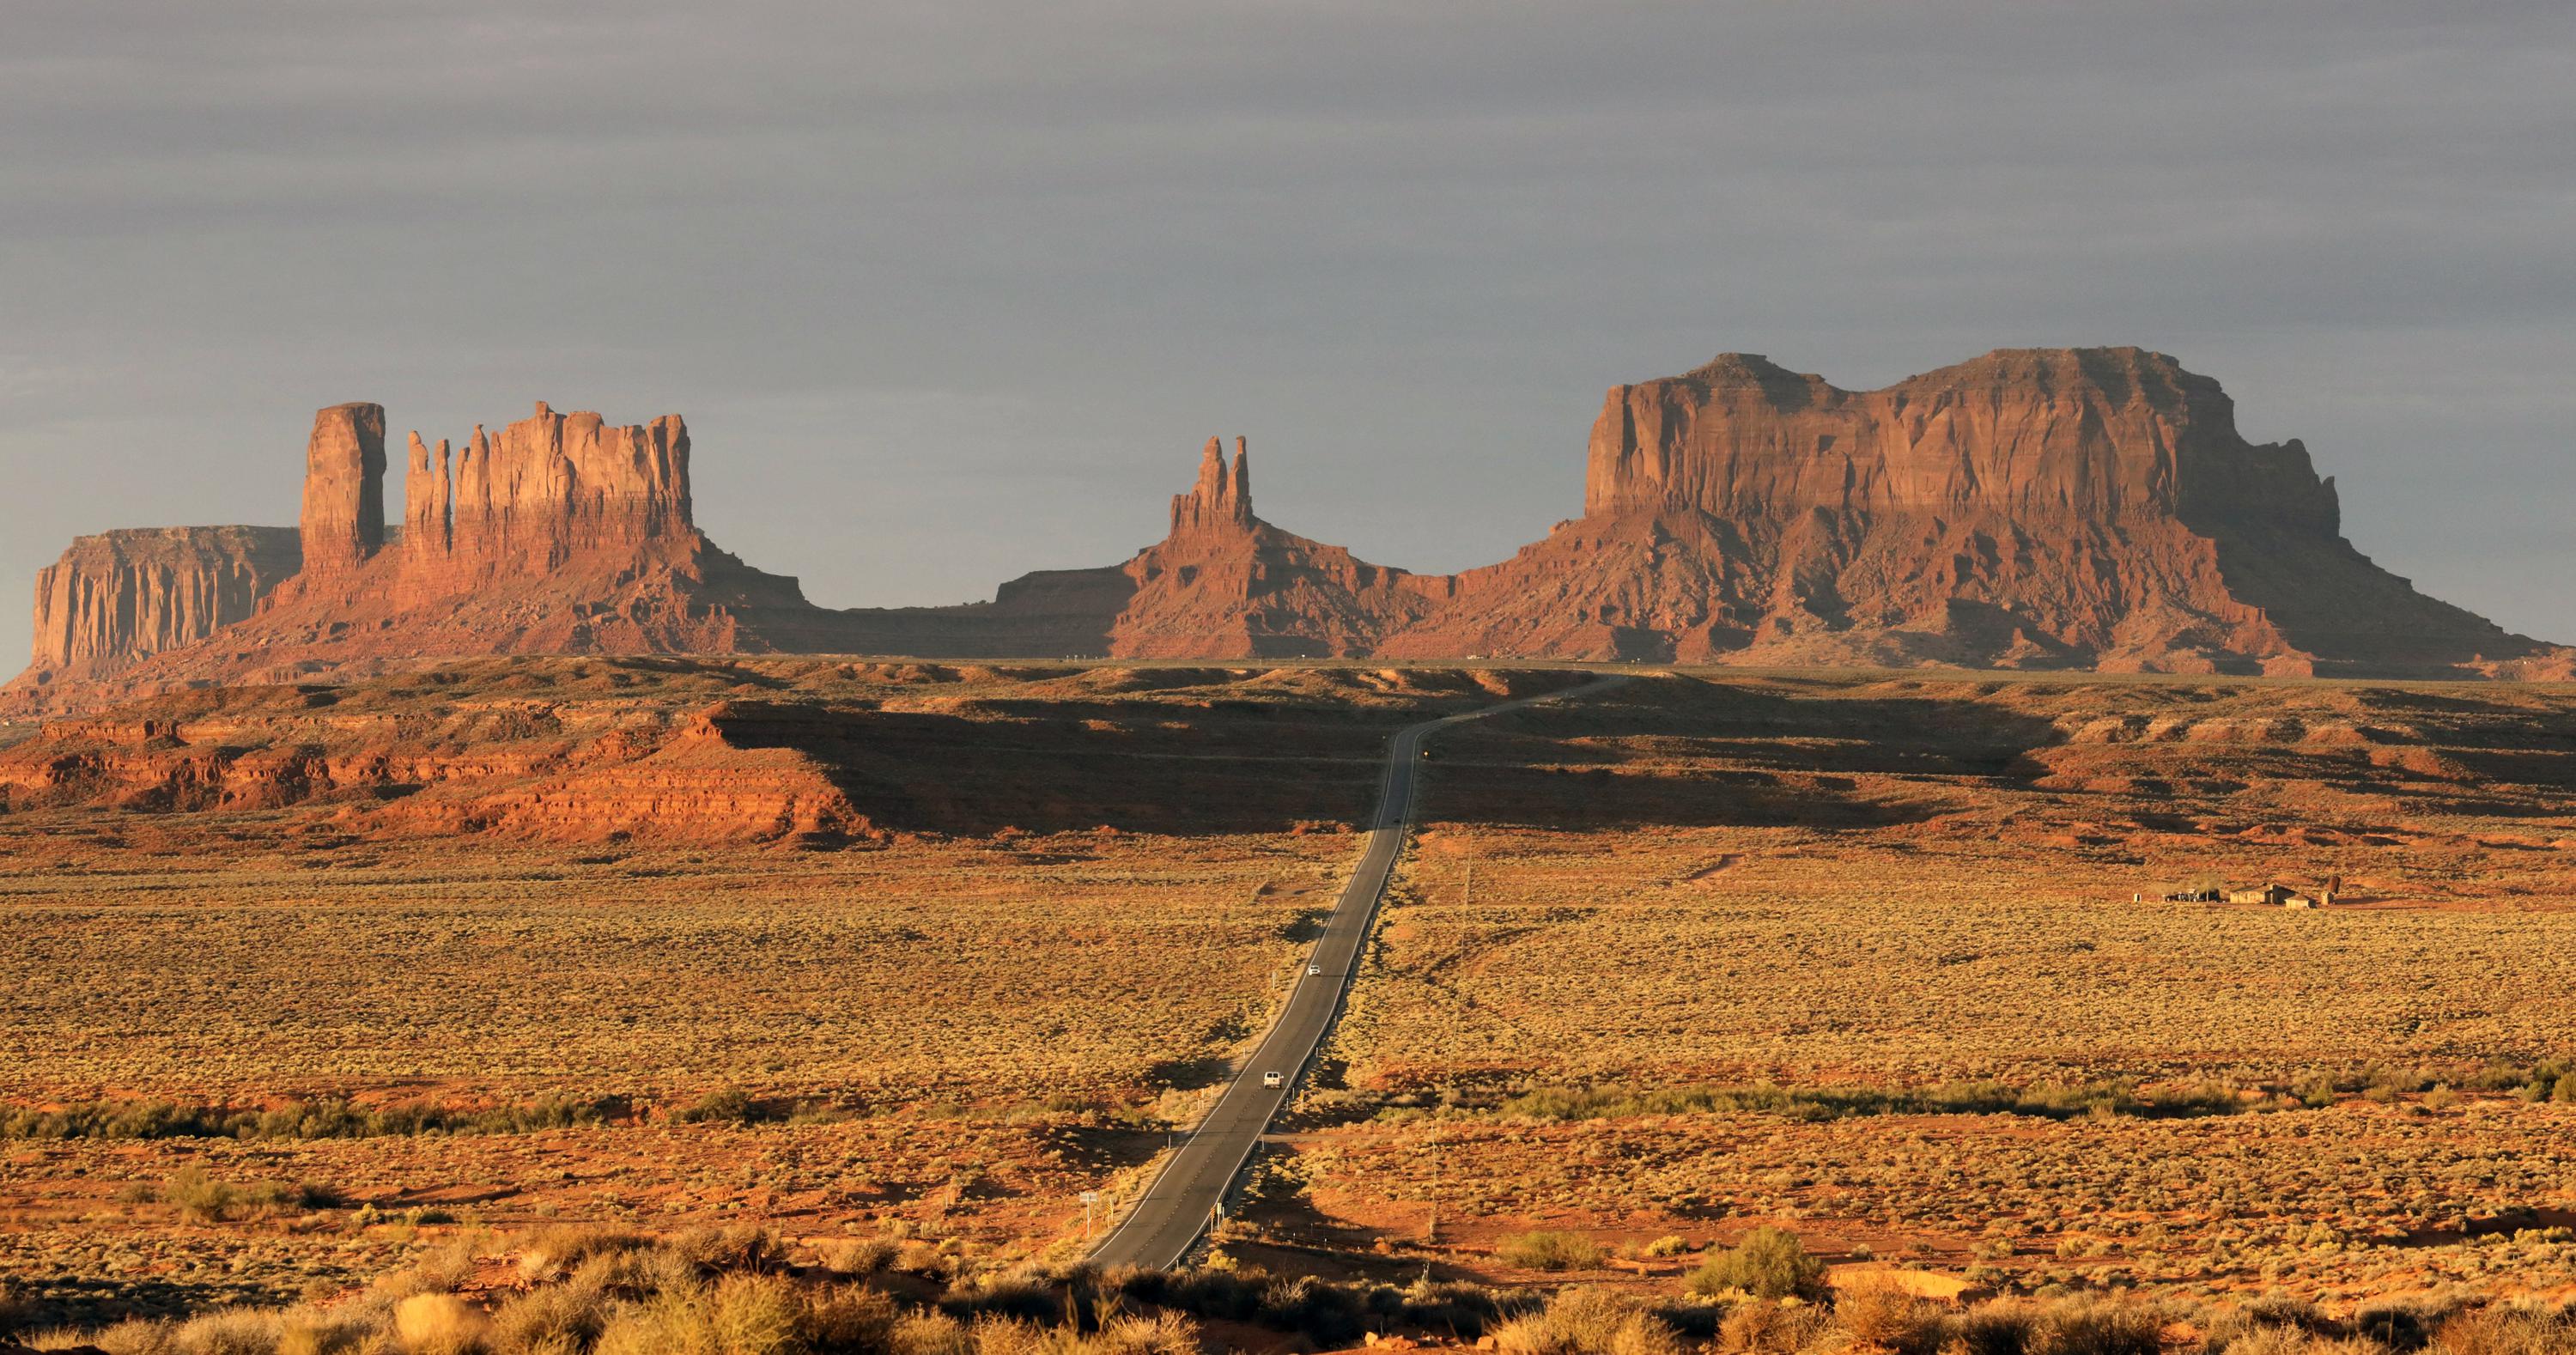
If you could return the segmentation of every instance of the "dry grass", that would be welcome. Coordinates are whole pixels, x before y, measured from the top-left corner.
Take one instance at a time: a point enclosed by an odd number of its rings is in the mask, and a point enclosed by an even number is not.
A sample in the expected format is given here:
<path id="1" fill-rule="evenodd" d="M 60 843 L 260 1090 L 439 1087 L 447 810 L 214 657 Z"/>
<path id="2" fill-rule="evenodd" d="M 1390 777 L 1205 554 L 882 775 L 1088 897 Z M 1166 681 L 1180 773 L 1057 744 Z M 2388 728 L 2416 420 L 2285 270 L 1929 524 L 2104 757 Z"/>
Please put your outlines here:
<path id="1" fill-rule="evenodd" d="M 517 1098 L 556 1088 L 692 1099 L 729 1086 L 782 1095 L 847 1091 L 872 1102 L 1133 1096 L 1154 1090 L 1154 1067 L 1220 1053 L 1265 1014 L 1297 945 L 1286 935 L 1346 855 L 1348 838 L 1038 843 L 1032 850 L 925 844 L 877 853 L 689 861 L 640 855 L 586 867 L 535 854 L 480 856 L 414 850 L 372 866 L 315 873 L 257 866 L 69 876 L 1 864 L 0 961 L 0 1036 L 32 1074 L 20 1093 L 89 1097 L 117 1091 L 260 1098 L 306 1088 L 370 1088 L 431 1078 Z"/>
<path id="2" fill-rule="evenodd" d="M 1445 735 L 1423 798 L 1427 817 L 1335 1045 L 1347 1077 L 1309 1102 L 1318 1125 L 1376 1112 L 1386 1126 L 1322 1133 L 1299 1157 L 1314 1235 L 1418 1237 L 1436 1206 L 1442 1235 L 1468 1250 L 1533 1223 L 1629 1238 L 1677 1228 L 1730 1237 L 1764 1219 L 2014 1283 L 2153 1283 L 2192 1293 L 2285 1284 L 2337 1299 L 2456 1279 L 2499 1293 L 2563 1272 L 2576 1187 L 2550 1070 L 2576 1048 L 2576 692 L 2547 688 L 1813 678 L 1645 682 L 1581 708 L 1548 708 Z M 2196 880 L 2320 882 L 2340 875 L 2346 903 L 2320 913 L 2163 903 L 2162 893 Z"/>

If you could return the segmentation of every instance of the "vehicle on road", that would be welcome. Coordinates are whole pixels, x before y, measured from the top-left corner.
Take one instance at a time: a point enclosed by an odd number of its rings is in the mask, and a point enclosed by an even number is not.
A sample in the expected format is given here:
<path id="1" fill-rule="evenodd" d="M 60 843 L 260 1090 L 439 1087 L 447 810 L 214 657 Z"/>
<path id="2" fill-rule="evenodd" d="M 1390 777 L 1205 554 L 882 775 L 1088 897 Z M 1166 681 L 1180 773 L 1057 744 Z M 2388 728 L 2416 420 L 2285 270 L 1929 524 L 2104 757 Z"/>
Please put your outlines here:
<path id="1" fill-rule="evenodd" d="M 1318 976 L 1323 972 L 1319 963 L 1310 963 L 1306 971 L 1309 976 Z"/>
<path id="2" fill-rule="evenodd" d="M 1268 1071 L 1263 1074 L 1262 1083 L 1265 1088 L 1276 1088 L 1283 1085 L 1283 1074 L 1276 1071 Z"/>

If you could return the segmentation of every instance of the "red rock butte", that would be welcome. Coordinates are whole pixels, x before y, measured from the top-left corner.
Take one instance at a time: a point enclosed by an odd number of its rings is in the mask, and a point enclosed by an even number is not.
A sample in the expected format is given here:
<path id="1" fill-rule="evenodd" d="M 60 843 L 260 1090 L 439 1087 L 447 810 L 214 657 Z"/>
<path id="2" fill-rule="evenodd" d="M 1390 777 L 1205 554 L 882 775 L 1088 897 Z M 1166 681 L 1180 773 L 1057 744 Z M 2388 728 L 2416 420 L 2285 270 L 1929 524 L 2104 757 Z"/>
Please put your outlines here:
<path id="1" fill-rule="evenodd" d="M 170 528 L 83 537 L 39 577 L 32 667 L 6 690 L 16 707 L 63 711 L 167 687 L 353 676 L 447 657 L 511 653 L 798 652 L 950 657 L 1617 659 L 1797 666 L 1955 666 L 2223 673 L 2566 677 L 2571 654 L 2417 593 L 2343 540 L 2337 494 L 2299 442 L 2248 444 L 2219 385 L 2157 352 L 2108 348 L 2004 350 L 1872 391 L 1849 391 L 1745 353 L 1609 392 L 1589 438 L 1584 512 L 1502 563 L 1449 576 L 1415 575 L 1279 529 L 1255 514 L 1249 447 L 1206 442 L 1192 489 L 1172 499 L 1167 536 L 1119 565 L 1039 572 L 1002 584 L 992 601 L 947 607 L 833 610 L 810 605 L 794 579 L 761 572 L 713 545 L 692 521 L 690 434 L 676 414 L 625 427 L 549 409 L 457 444 L 408 436 L 400 525 L 385 520 L 385 411 L 354 402 L 315 415 L 299 528 Z"/>

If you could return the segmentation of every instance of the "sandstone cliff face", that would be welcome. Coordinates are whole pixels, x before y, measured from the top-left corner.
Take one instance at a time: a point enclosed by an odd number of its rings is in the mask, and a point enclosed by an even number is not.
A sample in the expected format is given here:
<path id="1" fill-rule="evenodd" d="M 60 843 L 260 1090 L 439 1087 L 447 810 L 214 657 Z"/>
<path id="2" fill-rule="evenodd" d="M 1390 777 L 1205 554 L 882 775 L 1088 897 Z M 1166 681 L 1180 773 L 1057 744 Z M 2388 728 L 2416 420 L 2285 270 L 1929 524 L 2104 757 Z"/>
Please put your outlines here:
<path id="1" fill-rule="evenodd" d="M 2331 536 L 2340 512 L 2331 482 L 2318 480 L 2300 443 L 2251 446 L 2235 433 L 2232 403 L 2214 380 L 2188 372 L 2166 355 L 2123 349 L 2003 350 L 1873 391 L 1845 392 L 1814 376 L 1791 373 L 1758 355 L 1727 354 L 1684 376 L 1612 389 L 1593 428 L 1587 463 L 1586 515 L 1675 506 L 1729 518 L 1779 518 L 1816 509 L 1838 513 L 1985 512 L 2032 520 L 2069 516 L 2095 521 L 2216 511 L 2249 513 Z"/>
<path id="2" fill-rule="evenodd" d="M 17 685 L 36 687 L 96 680 L 117 674 L 143 656 L 186 646 L 252 614 L 259 601 L 302 566 L 296 529 L 225 526 L 114 531 L 76 539 L 61 558 L 38 574 L 35 590 L 33 650 L 30 669 Z"/>
<path id="3" fill-rule="evenodd" d="M 419 565 L 405 573 L 410 587 L 467 586 L 476 578 L 557 570 L 583 553 L 632 551 L 650 542 L 694 535 L 689 479 L 689 438 L 681 417 L 667 414 L 645 425 L 610 426 L 596 413 L 559 414 L 540 400 L 531 418 L 510 424 L 496 438 L 478 427 L 451 476 L 442 451 L 437 470 L 414 478 L 426 497 L 412 499 L 408 515 L 414 522 L 447 524 L 442 550 L 425 544 Z"/>

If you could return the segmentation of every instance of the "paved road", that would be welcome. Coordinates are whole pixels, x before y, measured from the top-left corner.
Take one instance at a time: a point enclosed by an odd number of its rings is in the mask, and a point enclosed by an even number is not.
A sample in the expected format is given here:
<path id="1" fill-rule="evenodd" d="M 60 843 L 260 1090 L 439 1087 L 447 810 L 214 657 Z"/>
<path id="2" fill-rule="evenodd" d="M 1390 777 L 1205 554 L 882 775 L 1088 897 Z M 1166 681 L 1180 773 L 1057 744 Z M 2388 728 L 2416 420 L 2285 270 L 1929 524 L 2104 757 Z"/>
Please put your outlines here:
<path id="1" fill-rule="evenodd" d="M 1385 779 L 1358 867 L 1342 892 L 1308 961 L 1322 972 L 1299 975 L 1285 1011 L 1200 1125 L 1191 1132 L 1124 1221 L 1095 1248 L 1089 1259 L 1098 1266 L 1173 1267 L 1191 1250 L 1333 1022 L 1405 835 L 1423 739 L 1440 728 L 1548 701 L 1595 693 L 1631 680 L 1625 676 L 1612 676 L 1553 694 L 1516 700 L 1404 728 L 1392 740 Z M 1263 1086 L 1264 1072 L 1282 1073 L 1281 1087 Z"/>

